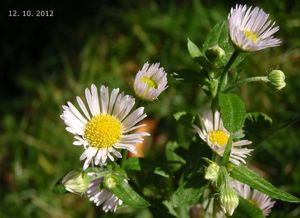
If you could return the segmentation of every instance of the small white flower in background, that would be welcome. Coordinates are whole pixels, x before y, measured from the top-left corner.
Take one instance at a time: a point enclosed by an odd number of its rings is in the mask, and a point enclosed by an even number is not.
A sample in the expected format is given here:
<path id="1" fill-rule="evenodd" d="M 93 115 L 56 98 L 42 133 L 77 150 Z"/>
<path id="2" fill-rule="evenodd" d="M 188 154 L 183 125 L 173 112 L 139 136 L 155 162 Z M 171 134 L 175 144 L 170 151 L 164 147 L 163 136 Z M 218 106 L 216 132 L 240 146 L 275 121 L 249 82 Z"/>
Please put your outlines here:
<path id="1" fill-rule="evenodd" d="M 118 205 L 122 205 L 123 202 L 109 190 L 105 188 L 101 188 L 103 187 L 103 177 L 101 177 L 93 180 L 88 187 L 87 194 L 89 200 L 93 202 L 98 206 L 102 205 L 102 210 L 106 212 L 111 211 L 111 212 L 115 212 L 117 208 Z"/>
<path id="2" fill-rule="evenodd" d="M 275 203 L 275 201 L 272 201 L 271 198 L 264 194 L 256 190 L 252 190 L 249 186 L 238 181 L 234 181 L 236 180 L 230 182 L 231 187 L 237 191 L 240 196 L 246 199 L 262 210 L 264 216 L 268 216 L 270 214 L 271 210 Z"/>
<path id="3" fill-rule="evenodd" d="M 80 195 L 85 193 L 89 184 L 90 180 L 89 176 L 88 176 L 84 173 L 78 170 L 73 170 L 64 176 L 61 183 L 62 183 L 67 191 L 77 194 L 81 194 Z"/>
<path id="4" fill-rule="evenodd" d="M 94 84 L 90 88 L 85 90 L 85 96 L 88 106 L 87 108 L 81 98 L 77 96 L 77 102 L 83 114 L 70 102 L 66 105 L 62 106 L 64 110 L 61 116 L 67 126 L 66 130 L 75 135 L 73 145 L 82 146 L 86 149 L 81 155 L 80 160 L 85 160 L 83 169 L 86 169 L 92 162 L 92 165 L 101 165 L 105 164 L 108 158 L 112 161 L 114 161 L 114 157 L 121 158 L 122 156 L 118 149 L 126 149 L 134 153 L 136 148 L 135 145 L 142 142 L 144 136 L 148 136 L 149 134 L 145 132 L 134 133 L 130 134 L 129 132 L 145 125 L 135 125 L 146 117 L 143 106 L 138 108 L 132 112 L 131 111 L 136 101 L 130 96 L 119 93 L 119 89 L 113 89 L 109 95 L 109 87 L 101 86 L 98 98 L 98 90 Z"/>
<path id="5" fill-rule="evenodd" d="M 275 47 L 280 45 L 281 40 L 274 37 L 273 34 L 279 30 L 279 26 L 275 26 L 275 22 L 268 20 L 269 14 L 267 14 L 261 9 L 256 6 L 253 10 L 251 6 L 249 8 L 245 5 L 236 5 L 235 8 L 231 8 L 230 14 L 228 15 L 229 33 L 231 39 L 234 44 L 240 49 L 246 51 L 256 51 L 264 49 L 270 47 Z"/>
<path id="6" fill-rule="evenodd" d="M 167 88 L 167 75 L 165 72 L 163 67 L 159 67 L 160 64 L 158 63 L 153 64 L 149 65 L 148 63 L 145 63 L 142 69 L 143 70 L 138 71 L 138 72 L 135 78 L 134 84 L 134 88 L 136 95 L 140 97 L 142 99 L 150 101 L 156 100 L 161 93 Z"/>
<path id="7" fill-rule="evenodd" d="M 214 151 L 219 155 L 223 156 L 225 148 L 230 136 L 230 134 L 223 125 L 223 122 L 218 111 L 216 111 L 213 116 L 212 112 L 208 112 L 204 113 L 203 117 L 199 116 L 201 127 L 194 125 L 193 126 L 202 140 L 204 140 L 210 147 Z M 232 143 L 232 146 L 229 161 L 239 166 L 242 163 L 246 163 L 245 159 L 246 159 L 253 149 L 243 148 L 243 146 L 251 144 L 252 142 L 248 140 L 240 140 Z"/>

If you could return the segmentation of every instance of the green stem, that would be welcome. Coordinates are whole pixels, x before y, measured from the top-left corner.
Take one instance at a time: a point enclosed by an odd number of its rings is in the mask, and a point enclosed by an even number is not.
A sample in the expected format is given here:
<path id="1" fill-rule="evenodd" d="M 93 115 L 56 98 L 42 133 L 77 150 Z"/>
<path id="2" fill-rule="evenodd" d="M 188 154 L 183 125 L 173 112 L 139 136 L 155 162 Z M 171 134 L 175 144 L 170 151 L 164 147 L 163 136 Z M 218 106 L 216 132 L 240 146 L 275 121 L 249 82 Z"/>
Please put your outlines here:
<path id="1" fill-rule="evenodd" d="M 128 150 L 124 149 L 122 153 L 121 168 L 124 169 L 125 169 L 126 165 L 126 162 L 128 154 Z"/>
<path id="2" fill-rule="evenodd" d="M 220 80 L 218 86 L 218 94 L 220 91 L 222 90 L 220 90 L 223 85 L 225 77 L 227 72 L 230 68 L 240 53 L 238 50 L 235 50 L 231 56 L 228 62 L 224 68 L 221 74 Z"/>
<path id="3" fill-rule="evenodd" d="M 243 80 L 241 80 L 235 83 L 224 90 L 224 92 L 227 92 L 241 85 L 246 83 L 257 82 L 269 82 L 269 81 L 267 76 L 263 76 L 261 77 L 253 77 L 247 78 Z"/>

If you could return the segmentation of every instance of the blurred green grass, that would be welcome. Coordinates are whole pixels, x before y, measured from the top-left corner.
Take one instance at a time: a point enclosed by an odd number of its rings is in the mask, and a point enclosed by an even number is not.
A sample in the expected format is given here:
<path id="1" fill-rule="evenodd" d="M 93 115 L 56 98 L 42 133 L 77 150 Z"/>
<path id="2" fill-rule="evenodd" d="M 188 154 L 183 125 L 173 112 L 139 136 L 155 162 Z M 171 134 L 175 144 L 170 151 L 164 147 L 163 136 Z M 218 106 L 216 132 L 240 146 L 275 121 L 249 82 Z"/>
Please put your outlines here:
<path id="1" fill-rule="evenodd" d="M 106 218 L 111 214 L 105 215 L 88 200 L 71 194 L 60 196 L 52 194 L 51 190 L 57 179 L 72 169 L 81 167 L 79 160 L 81 149 L 72 146 L 72 136 L 65 131 L 63 123 L 60 119 L 61 107 L 67 100 L 74 101 L 77 95 L 82 96 L 83 90 L 92 83 L 118 87 L 127 92 L 132 93 L 131 86 L 135 74 L 146 61 L 152 62 L 159 61 L 169 74 L 180 68 L 198 68 L 190 58 L 186 49 L 187 36 L 201 46 L 209 30 L 217 23 L 226 19 L 229 8 L 235 4 L 231 2 L 195 1 L 186 2 L 174 1 L 148 1 L 89 3 L 93 13 L 79 17 L 73 23 L 65 22 L 45 23 L 50 26 L 49 36 L 33 36 L 27 31 L 17 37 L 15 48 L 24 48 L 25 52 L 20 53 L 13 47 L 1 47 L 12 50 L 3 52 L 3 60 L 7 60 L 7 68 L 2 70 L 10 75 L 2 76 L 1 95 L 0 171 L 1 182 L 0 195 L 0 217 L 99 217 L 101 213 Z M 300 113 L 300 4 L 296 1 L 274 1 L 273 5 L 266 1 L 256 1 L 257 6 L 264 8 L 274 18 L 281 29 L 278 35 L 284 42 L 282 46 L 253 54 L 241 65 L 245 68 L 241 76 L 266 75 L 270 69 L 281 68 L 287 75 L 287 86 L 282 92 L 275 92 L 263 84 L 243 87 L 237 90 L 245 101 L 248 111 L 263 111 L 272 117 L 275 127 L 290 123 L 286 128 L 276 132 L 259 145 L 252 162 L 258 168 L 266 173 L 267 178 L 279 187 L 298 196 L 300 192 L 300 165 L 298 159 L 300 155 L 299 131 L 300 123 L 299 119 Z M 192 130 L 181 128 L 174 129 L 172 114 L 186 108 L 195 114 L 207 105 L 204 94 L 197 91 L 197 87 L 170 81 L 172 84 L 156 104 L 149 104 L 146 109 L 150 118 L 156 118 L 159 123 L 157 133 L 161 131 L 163 136 L 174 140 L 174 130 L 183 142 L 186 138 L 186 133 Z M 300 206 L 277 202 L 270 217 L 300 217 Z M 123 209 L 117 217 L 151 217 L 148 210 L 141 210 L 130 213 L 132 209 Z M 38 56 L 29 52 L 38 37 L 48 38 L 46 42 L 39 44 Z"/>

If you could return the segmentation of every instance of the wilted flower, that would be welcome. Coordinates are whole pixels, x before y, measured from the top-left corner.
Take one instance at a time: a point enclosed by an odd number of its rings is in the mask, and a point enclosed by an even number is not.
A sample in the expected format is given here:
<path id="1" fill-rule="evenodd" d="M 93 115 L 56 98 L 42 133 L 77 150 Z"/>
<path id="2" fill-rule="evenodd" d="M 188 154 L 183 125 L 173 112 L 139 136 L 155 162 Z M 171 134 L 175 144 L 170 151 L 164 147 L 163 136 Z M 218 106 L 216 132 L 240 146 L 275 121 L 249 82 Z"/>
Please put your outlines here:
<path id="1" fill-rule="evenodd" d="M 77 102 L 83 113 L 80 113 L 72 103 L 68 101 L 68 106 L 64 105 L 63 108 L 64 110 L 61 116 L 67 126 L 66 130 L 75 135 L 73 145 L 82 146 L 86 149 L 81 155 L 80 160 L 86 159 L 83 168 L 86 169 L 91 163 L 97 165 L 102 165 L 106 163 L 107 157 L 112 161 L 114 161 L 114 157 L 121 158 L 122 156 L 118 149 L 126 149 L 131 152 L 135 152 L 135 145 L 143 141 L 143 136 L 150 135 L 145 132 L 134 133 L 130 134 L 131 131 L 142 126 L 143 125 L 135 125 L 145 118 L 144 108 L 140 107 L 130 113 L 136 101 L 130 96 L 119 93 L 119 89 L 113 89 L 109 96 L 109 87 L 101 86 L 99 94 L 101 95 L 98 98 L 98 91 L 95 85 L 93 84 L 90 89 L 85 89 L 85 95 L 88 107 L 88 110 L 80 97 L 77 97 Z"/>
<path id="2" fill-rule="evenodd" d="M 246 51 L 256 51 L 271 47 L 280 46 L 281 40 L 273 37 L 273 34 L 279 30 L 279 26 L 275 26 L 275 22 L 272 23 L 270 20 L 268 20 L 269 15 L 265 13 L 261 8 L 255 7 L 253 10 L 250 6 L 249 8 L 245 5 L 236 5 L 235 8 L 231 8 L 230 14 L 228 16 L 229 31 L 230 37 L 235 46 L 240 49 Z"/>
<path id="3" fill-rule="evenodd" d="M 86 191 L 90 181 L 90 179 L 85 173 L 78 170 L 73 170 L 64 176 L 61 183 L 62 183 L 67 191 L 77 194 L 84 194 Z"/>
<path id="4" fill-rule="evenodd" d="M 199 117 L 201 125 L 200 129 L 197 125 L 192 125 L 199 135 L 201 139 L 205 141 L 211 148 L 214 151 L 221 156 L 223 156 L 224 151 L 230 136 L 230 134 L 223 125 L 223 122 L 218 111 L 215 111 L 214 115 L 210 112 L 205 113 L 202 118 L 199 114 Z M 246 163 L 245 158 L 250 154 L 253 149 L 242 148 L 242 146 L 251 144 L 252 142 L 248 140 L 240 140 L 232 143 L 232 146 L 229 161 L 237 165 L 241 163 Z"/>
<path id="5" fill-rule="evenodd" d="M 285 74 L 280 70 L 273 70 L 269 73 L 268 78 L 269 82 L 271 83 L 273 87 L 274 87 L 278 90 L 280 90 L 285 87 L 286 83 L 285 82 Z"/>
<path id="6" fill-rule="evenodd" d="M 230 187 L 226 185 L 222 185 L 220 191 L 220 205 L 224 212 L 225 213 L 229 214 L 231 216 L 234 212 L 239 203 L 239 199 L 235 191 Z"/>
<path id="7" fill-rule="evenodd" d="M 238 181 L 235 180 L 230 182 L 231 187 L 236 190 L 239 195 L 244 198 L 248 200 L 248 201 L 256 206 L 261 209 L 264 215 L 264 216 L 268 216 L 271 211 L 271 208 L 274 206 L 275 202 L 276 201 L 272 201 L 271 198 L 264 194 L 256 190 L 252 190 L 249 186 Z"/>
<path id="8" fill-rule="evenodd" d="M 149 65 L 148 63 L 145 63 L 142 69 L 143 70 L 138 71 L 138 72 L 135 78 L 134 84 L 134 88 L 136 95 L 145 100 L 152 101 L 158 98 L 158 97 L 167 87 L 167 75 L 165 72 L 163 67 L 159 67 L 159 63 Z"/>

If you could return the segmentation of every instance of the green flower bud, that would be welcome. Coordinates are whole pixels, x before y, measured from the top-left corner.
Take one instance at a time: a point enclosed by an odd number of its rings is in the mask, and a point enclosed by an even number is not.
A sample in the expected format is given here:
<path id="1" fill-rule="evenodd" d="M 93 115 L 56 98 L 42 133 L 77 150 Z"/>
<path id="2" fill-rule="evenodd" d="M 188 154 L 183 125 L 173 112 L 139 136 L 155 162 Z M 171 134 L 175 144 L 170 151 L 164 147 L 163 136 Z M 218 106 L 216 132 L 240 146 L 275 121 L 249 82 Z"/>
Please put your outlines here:
<path id="1" fill-rule="evenodd" d="M 285 87 L 286 83 L 285 82 L 285 74 L 280 70 L 273 70 L 269 73 L 268 78 L 268 79 L 272 86 L 276 88 L 278 90 L 280 90 Z"/>
<path id="2" fill-rule="evenodd" d="M 214 46 L 209 48 L 205 51 L 205 54 L 207 58 L 210 62 L 217 62 L 221 60 L 225 55 L 225 53 L 223 49 L 217 45 Z"/>
<path id="3" fill-rule="evenodd" d="M 85 173 L 78 170 L 73 170 L 71 171 L 63 177 L 62 182 L 62 183 L 67 191 L 77 194 L 84 194 L 86 191 L 90 182 L 90 179 Z"/>
<path id="4" fill-rule="evenodd" d="M 219 170 L 220 168 L 216 163 L 212 162 L 206 169 L 204 178 L 208 180 L 210 180 L 214 182 L 216 182 L 216 181 L 218 177 Z"/>
<path id="5" fill-rule="evenodd" d="M 225 213 L 229 214 L 231 216 L 234 212 L 234 211 L 238 205 L 239 204 L 239 200 L 238 196 L 234 190 L 226 185 L 223 185 L 219 188 L 221 188 L 220 193 L 220 201 L 221 207 Z"/>
<path id="6" fill-rule="evenodd" d="M 112 189 L 117 186 L 116 182 L 115 177 L 114 179 L 113 175 L 109 174 L 105 176 L 104 179 L 104 187 L 106 187 L 108 189 Z"/>

